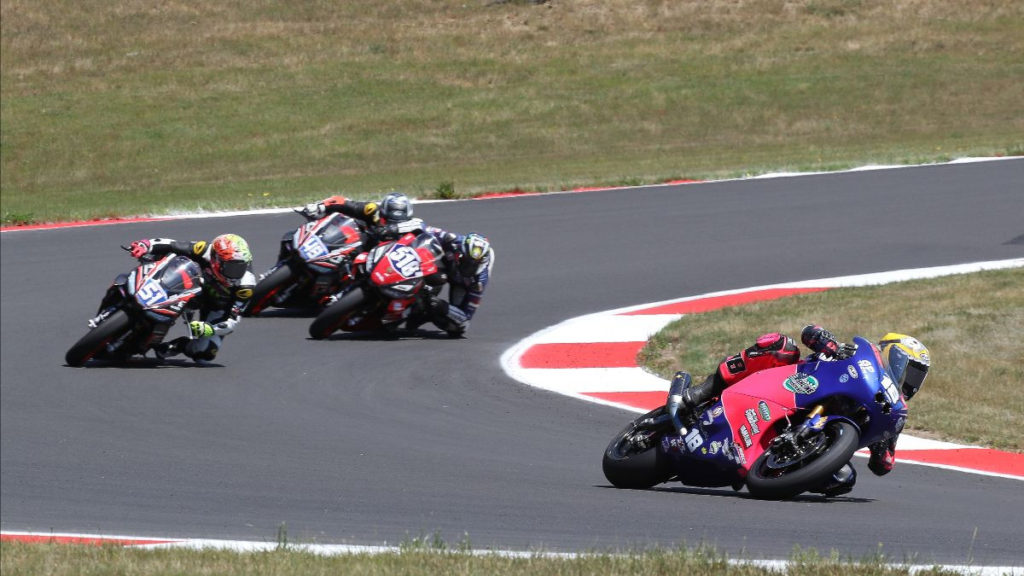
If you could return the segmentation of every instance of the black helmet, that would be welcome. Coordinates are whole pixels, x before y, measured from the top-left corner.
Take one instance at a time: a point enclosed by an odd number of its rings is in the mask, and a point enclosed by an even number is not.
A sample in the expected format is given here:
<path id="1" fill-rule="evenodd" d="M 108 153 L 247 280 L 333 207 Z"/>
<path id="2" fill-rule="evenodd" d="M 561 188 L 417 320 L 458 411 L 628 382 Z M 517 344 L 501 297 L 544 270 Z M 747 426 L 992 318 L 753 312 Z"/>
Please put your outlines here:
<path id="1" fill-rule="evenodd" d="M 386 195 L 381 202 L 379 208 L 381 217 L 388 223 L 397 223 L 409 220 L 413 214 L 413 208 L 411 203 L 406 195 L 401 193 L 394 192 Z"/>

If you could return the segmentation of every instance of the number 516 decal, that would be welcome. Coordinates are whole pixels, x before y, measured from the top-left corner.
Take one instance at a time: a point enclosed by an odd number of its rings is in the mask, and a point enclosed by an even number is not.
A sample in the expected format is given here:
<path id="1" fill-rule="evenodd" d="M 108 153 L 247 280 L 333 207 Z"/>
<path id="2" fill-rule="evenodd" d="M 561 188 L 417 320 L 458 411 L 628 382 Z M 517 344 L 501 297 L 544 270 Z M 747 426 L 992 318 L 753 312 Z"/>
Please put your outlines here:
<path id="1" fill-rule="evenodd" d="M 398 246 L 387 255 L 392 265 L 399 274 L 406 278 L 411 278 L 419 275 L 421 270 L 419 257 L 415 250 L 407 246 Z"/>

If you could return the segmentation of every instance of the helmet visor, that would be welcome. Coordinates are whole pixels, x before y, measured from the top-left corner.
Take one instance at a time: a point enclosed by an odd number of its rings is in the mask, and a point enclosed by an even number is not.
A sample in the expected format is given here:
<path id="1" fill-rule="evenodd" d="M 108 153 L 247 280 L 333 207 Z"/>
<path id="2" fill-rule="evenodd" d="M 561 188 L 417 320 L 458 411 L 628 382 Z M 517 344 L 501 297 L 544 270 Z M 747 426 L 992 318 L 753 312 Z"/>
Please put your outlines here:
<path id="1" fill-rule="evenodd" d="M 221 263 L 220 268 L 220 274 L 230 281 L 236 282 L 241 280 L 248 268 L 248 264 L 246 262 L 238 260 L 229 260 Z"/>
<path id="2" fill-rule="evenodd" d="M 887 357 L 888 366 L 893 379 L 897 386 L 902 386 L 905 380 L 909 359 L 909 355 L 897 345 L 890 345 Z"/>
<path id="3" fill-rule="evenodd" d="M 401 197 L 393 197 L 385 199 L 381 211 L 384 218 L 390 223 L 404 222 L 410 219 L 412 215 L 412 207 L 407 198 Z"/>
<path id="4" fill-rule="evenodd" d="M 902 388 L 905 397 L 908 399 L 915 395 L 923 383 L 928 371 L 928 367 L 914 360 L 910 360 L 907 365 L 905 377 Z"/>

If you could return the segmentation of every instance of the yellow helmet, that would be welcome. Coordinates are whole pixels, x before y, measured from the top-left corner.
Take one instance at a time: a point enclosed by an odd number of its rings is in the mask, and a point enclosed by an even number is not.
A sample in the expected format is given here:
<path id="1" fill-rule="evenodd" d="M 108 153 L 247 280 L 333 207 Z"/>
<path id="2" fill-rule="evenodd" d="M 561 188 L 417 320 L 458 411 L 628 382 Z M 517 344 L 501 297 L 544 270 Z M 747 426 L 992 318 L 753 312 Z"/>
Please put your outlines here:
<path id="1" fill-rule="evenodd" d="M 915 338 L 904 334 L 890 332 L 884 335 L 879 342 L 881 358 L 907 401 L 914 396 L 920 388 L 926 377 L 930 367 L 930 354 L 927 348 Z"/>

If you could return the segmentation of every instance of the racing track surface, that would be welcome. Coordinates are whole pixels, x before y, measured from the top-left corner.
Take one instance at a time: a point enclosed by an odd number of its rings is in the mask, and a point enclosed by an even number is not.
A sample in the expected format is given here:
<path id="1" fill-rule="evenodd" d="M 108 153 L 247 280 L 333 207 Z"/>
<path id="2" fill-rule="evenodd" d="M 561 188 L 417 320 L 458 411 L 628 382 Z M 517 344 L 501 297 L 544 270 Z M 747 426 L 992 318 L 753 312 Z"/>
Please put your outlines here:
<path id="1" fill-rule="evenodd" d="M 861 558 L 882 551 L 893 561 L 1022 565 L 1024 486 L 1018 481 L 902 464 L 885 479 L 874 478 L 859 458 L 860 482 L 849 498 L 762 502 L 725 490 L 688 489 L 675 485 L 646 492 L 611 489 L 601 473 L 600 458 L 607 441 L 634 414 L 529 388 L 507 378 L 499 367 L 499 355 L 517 340 L 564 319 L 596 311 L 720 290 L 814 278 L 1019 257 L 1024 253 L 1024 160 L 1014 160 L 812 176 L 418 205 L 417 216 L 457 231 L 479 230 L 490 236 L 498 253 L 495 276 L 468 339 L 340 337 L 324 342 L 306 339 L 309 319 L 284 315 L 246 320 L 228 340 L 216 366 L 196 367 L 187 362 L 75 369 L 63 366 L 64 351 L 81 335 L 110 279 L 133 264 L 118 246 L 139 237 L 207 238 L 227 230 L 245 235 L 256 253 L 256 271 L 269 267 L 282 233 L 301 222 L 296 215 L 280 214 L 4 233 L 2 237 L 2 451 L 0 461 L 0 529 L 274 541 L 279 525 L 286 524 L 290 541 L 389 545 L 425 535 L 482 548 L 569 550 L 707 543 L 741 558 L 786 558 L 795 545 Z"/>

